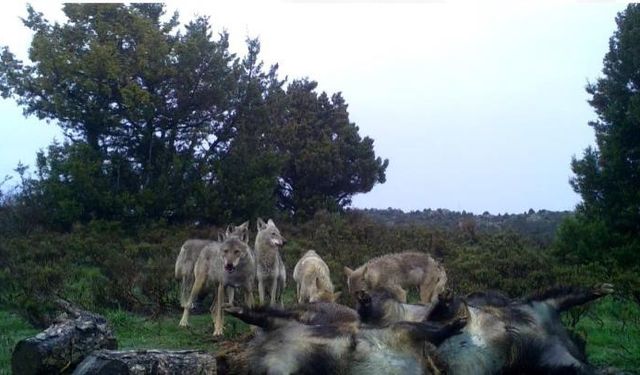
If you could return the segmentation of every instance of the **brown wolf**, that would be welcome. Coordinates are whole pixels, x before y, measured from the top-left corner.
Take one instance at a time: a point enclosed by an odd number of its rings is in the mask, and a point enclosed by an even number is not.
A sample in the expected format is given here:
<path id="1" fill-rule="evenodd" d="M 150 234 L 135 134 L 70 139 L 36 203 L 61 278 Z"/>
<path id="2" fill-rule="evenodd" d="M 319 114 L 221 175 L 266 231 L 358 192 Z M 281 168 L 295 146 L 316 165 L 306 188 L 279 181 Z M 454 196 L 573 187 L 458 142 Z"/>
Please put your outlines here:
<path id="1" fill-rule="evenodd" d="M 329 268 L 319 255 L 313 250 L 309 250 L 300 258 L 295 267 L 293 273 L 293 278 L 296 282 L 297 286 L 297 293 L 298 303 L 312 302 L 316 302 L 321 300 L 329 302 L 334 302 L 337 296 L 334 293 L 334 287 L 331 281 Z"/>
<path id="2" fill-rule="evenodd" d="M 248 372 L 253 374 L 428 374 L 433 372 L 440 373 L 433 356 L 435 346 L 452 335 L 456 334 L 465 323 L 464 318 L 441 325 L 440 324 L 405 322 L 396 323 L 384 328 L 370 328 L 349 323 L 345 324 L 335 321 L 331 324 L 306 324 L 297 320 L 297 315 L 290 312 L 266 308 L 256 309 L 230 308 L 225 311 L 249 324 L 260 326 L 262 330 L 247 346 Z"/>
<path id="3" fill-rule="evenodd" d="M 282 305 L 282 293 L 286 284 L 286 269 L 278 250 L 285 244 L 286 240 L 280 233 L 274 222 L 270 218 L 266 223 L 259 217 L 257 223 L 258 232 L 256 236 L 255 243 L 256 262 L 257 266 L 256 274 L 258 281 L 258 288 L 260 304 L 264 304 L 265 296 L 265 287 L 270 299 L 270 305 L 274 306 L 277 300 Z"/>
<path id="4" fill-rule="evenodd" d="M 224 235 L 220 234 L 217 241 L 198 239 L 189 239 L 183 243 L 175 264 L 175 278 L 181 280 L 180 297 L 181 307 L 185 307 L 193 286 L 194 280 L 194 267 L 199 255 L 203 248 L 213 242 L 221 243 L 224 237 L 232 236 L 236 236 L 242 239 L 248 239 L 249 233 L 248 234 L 249 221 L 247 221 L 238 226 L 229 225 Z M 229 297 L 229 302 L 233 304 L 233 292 Z"/>
<path id="5" fill-rule="evenodd" d="M 234 236 L 227 236 L 222 243 L 213 242 L 203 248 L 194 267 L 195 280 L 188 300 L 184 308 L 180 326 L 188 326 L 189 306 L 198 295 L 204 286 L 209 286 L 218 291 L 211 310 L 214 326 L 214 335 L 222 335 L 223 329 L 222 305 L 224 301 L 224 287 L 239 288 L 244 288 L 245 305 L 250 307 L 254 305 L 253 292 L 255 280 L 255 261 L 253 252 L 249 247 L 246 241 Z"/>
<path id="6" fill-rule="evenodd" d="M 418 286 L 420 290 L 420 302 L 425 303 L 435 302 L 439 293 L 444 290 L 447 278 L 444 268 L 428 254 L 416 252 L 404 252 L 385 255 L 371 260 L 352 271 L 348 266 L 344 268 L 350 293 L 354 294 L 359 291 L 366 291 L 379 288 L 385 289 L 392 293 L 399 302 L 406 302 L 406 292 L 402 287 Z"/>
<path id="7" fill-rule="evenodd" d="M 449 374 L 461 374 L 593 374 L 593 369 L 588 365 L 585 354 L 571 339 L 560 319 L 559 313 L 573 307 L 596 299 L 613 292 L 613 287 L 609 284 L 602 284 L 590 289 L 570 287 L 553 288 L 521 300 L 508 300 L 499 296 L 477 293 L 466 298 L 455 298 L 447 293 L 443 294 L 429 315 L 429 320 L 442 323 L 463 316 L 468 316 L 468 323 L 460 335 L 448 338 L 438 348 L 438 355 L 449 364 Z"/>

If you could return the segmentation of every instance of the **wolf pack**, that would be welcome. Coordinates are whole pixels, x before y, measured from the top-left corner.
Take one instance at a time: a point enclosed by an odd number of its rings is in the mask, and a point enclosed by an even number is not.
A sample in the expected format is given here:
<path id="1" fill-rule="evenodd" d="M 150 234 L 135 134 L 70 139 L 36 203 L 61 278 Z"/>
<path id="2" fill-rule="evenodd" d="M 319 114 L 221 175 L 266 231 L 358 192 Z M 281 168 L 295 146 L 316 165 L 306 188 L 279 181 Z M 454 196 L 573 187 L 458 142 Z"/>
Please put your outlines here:
<path id="1" fill-rule="evenodd" d="M 454 295 L 447 286 L 447 276 L 443 265 L 426 252 L 412 251 L 389 254 L 371 259 L 353 270 L 344 264 L 348 291 L 354 306 L 337 303 L 341 292 L 336 292 L 331 279 L 331 270 L 316 250 L 309 250 L 299 259 L 292 273 L 296 288 L 297 304 L 284 307 L 283 292 L 288 278 L 281 252 L 287 241 L 271 218 L 265 222 L 258 218 L 254 247 L 249 245 L 249 221 L 238 226 L 230 225 L 217 241 L 189 239 L 182 246 L 175 265 L 175 276 L 182 283 L 180 300 L 183 311 L 179 326 L 187 326 L 192 305 L 204 292 L 215 292 L 211 312 L 216 336 L 223 334 L 224 314 L 231 315 L 255 327 L 253 337 L 246 345 L 246 368 L 231 372 L 257 374 L 592 374 L 596 371 L 587 361 L 583 346 L 572 337 L 560 320 L 560 313 L 613 292 L 613 285 L 603 283 L 592 287 L 558 287 L 536 292 L 524 298 L 511 298 L 497 291 L 476 292 L 468 295 Z M 407 291 L 418 291 L 420 303 L 407 304 Z M 234 302 L 235 292 L 243 293 L 243 303 Z M 253 299 L 256 286 L 258 290 L 258 303 Z"/>

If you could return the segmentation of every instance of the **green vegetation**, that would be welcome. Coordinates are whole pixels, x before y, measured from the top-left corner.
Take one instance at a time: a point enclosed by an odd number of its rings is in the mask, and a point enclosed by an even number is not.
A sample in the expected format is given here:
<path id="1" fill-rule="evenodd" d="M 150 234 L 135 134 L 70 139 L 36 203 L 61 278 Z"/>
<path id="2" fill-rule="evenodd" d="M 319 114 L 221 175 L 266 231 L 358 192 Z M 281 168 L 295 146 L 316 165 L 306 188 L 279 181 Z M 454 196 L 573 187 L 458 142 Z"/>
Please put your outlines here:
<path id="1" fill-rule="evenodd" d="M 12 350 L 16 343 L 23 338 L 35 335 L 39 330 L 34 328 L 30 325 L 21 317 L 17 314 L 0 309 L 0 374 L 10 374 L 10 363 Z"/>
<path id="2" fill-rule="evenodd" d="M 628 288 L 640 302 L 640 247 L 640 128 L 638 124 L 640 117 L 640 81 L 636 73 L 640 67 L 640 40 L 637 31 L 640 26 L 640 5 L 631 4 L 616 17 L 617 28 L 609 42 L 609 51 L 604 58 L 603 76 L 587 86 L 586 90 L 591 97 L 589 101 L 597 116 L 597 120 L 588 124 L 594 129 L 596 146 L 587 148 L 581 158 L 574 158 L 571 164 L 574 175 L 570 183 L 575 191 L 581 195 L 583 201 L 577 206 L 575 218 L 566 221 L 560 228 L 556 245 L 559 256 L 565 261 L 583 264 L 606 264 L 617 272 L 628 273 Z"/>
<path id="3" fill-rule="evenodd" d="M 178 14 L 163 22 L 164 4 L 64 4 L 65 23 L 51 23 L 29 5 L 24 23 L 34 34 L 29 55 L 32 65 L 18 60 L 6 47 L 2 49 L 0 69 L 0 94 L 17 102 L 27 114 L 55 122 L 64 132 L 67 138 L 38 154 L 35 178 L 19 165 L 22 181 L 16 202 L 31 207 L 25 226 L 42 225 L 68 231 L 75 222 L 85 223 L 94 219 L 127 221 L 129 225 L 162 219 L 172 222 L 203 220 L 217 223 L 273 215 L 277 207 L 304 219 L 319 209 L 339 210 L 349 203 L 353 194 L 369 191 L 376 183 L 384 183 L 388 161 L 375 156 L 372 138 L 360 136 L 358 127 L 348 119 L 347 104 L 340 94 L 317 93 L 317 83 L 304 78 L 287 83 L 279 79 L 277 64 L 266 69 L 260 60 L 258 40 L 247 39 L 247 55 L 241 58 L 230 52 L 227 32 L 214 35 L 209 18 L 197 17 L 178 32 Z"/>
<path id="4" fill-rule="evenodd" d="M 587 343 L 587 356 L 594 365 L 605 367 L 610 366 L 639 374 L 640 364 L 640 308 L 637 304 L 627 301 L 621 301 L 611 297 L 607 297 L 600 302 L 594 304 L 587 315 L 577 323 L 574 331 L 585 338 Z"/>

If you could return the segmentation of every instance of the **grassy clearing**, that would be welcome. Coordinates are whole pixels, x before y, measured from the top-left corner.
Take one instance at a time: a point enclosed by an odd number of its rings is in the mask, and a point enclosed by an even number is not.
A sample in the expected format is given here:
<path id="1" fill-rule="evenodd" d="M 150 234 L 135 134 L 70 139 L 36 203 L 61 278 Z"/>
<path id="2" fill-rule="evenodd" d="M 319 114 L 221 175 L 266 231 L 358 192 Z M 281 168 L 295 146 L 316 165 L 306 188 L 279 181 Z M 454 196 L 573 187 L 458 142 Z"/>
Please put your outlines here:
<path id="1" fill-rule="evenodd" d="M 11 353 L 16 343 L 23 338 L 35 335 L 39 331 L 29 325 L 26 321 L 16 314 L 8 311 L 0 310 L 0 374 L 11 374 Z"/>
<path id="2" fill-rule="evenodd" d="M 577 332 L 584 336 L 587 341 L 587 354 L 590 361 L 597 366 L 611 366 L 631 373 L 640 374 L 640 307 L 634 303 L 617 299 L 610 297 L 606 297 L 592 307 L 587 315 L 579 321 L 576 327 Z"/>

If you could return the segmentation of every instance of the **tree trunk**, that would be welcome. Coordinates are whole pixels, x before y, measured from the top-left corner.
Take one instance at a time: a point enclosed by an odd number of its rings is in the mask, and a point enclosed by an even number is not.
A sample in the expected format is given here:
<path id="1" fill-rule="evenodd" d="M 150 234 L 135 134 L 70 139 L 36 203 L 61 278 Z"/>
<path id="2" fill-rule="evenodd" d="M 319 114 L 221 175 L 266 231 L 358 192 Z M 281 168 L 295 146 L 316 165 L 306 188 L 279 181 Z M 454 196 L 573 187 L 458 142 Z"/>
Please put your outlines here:
<path id="1" fill-rule="evenodd" d="M 72 375 L 94 374 L 98 375 L 141 374 L 149 375 L 182 374 L 209 374 L 213 375 L 218 374 L 216 356 L 203 351 L 185 350 L 180 351 L 154 350 L 144 350 L 115 351 L 105 350 L 96 351 L 79 364 Z"/>
<path id="2" fill-rule="evenodd" d="M 21 340 L 14 348 L 11 361 L 13 373 L 22 375 L 59 373 L 72 368 L 83 360 L 87 355 L 96 350 L 104 348 L 117 349 L 117 342 L 105 318 L 99 315 L 78 309 L 65 301 L 57 301 L 67 313 L 58 318 L 58 322 L 35 336 Z"/>

